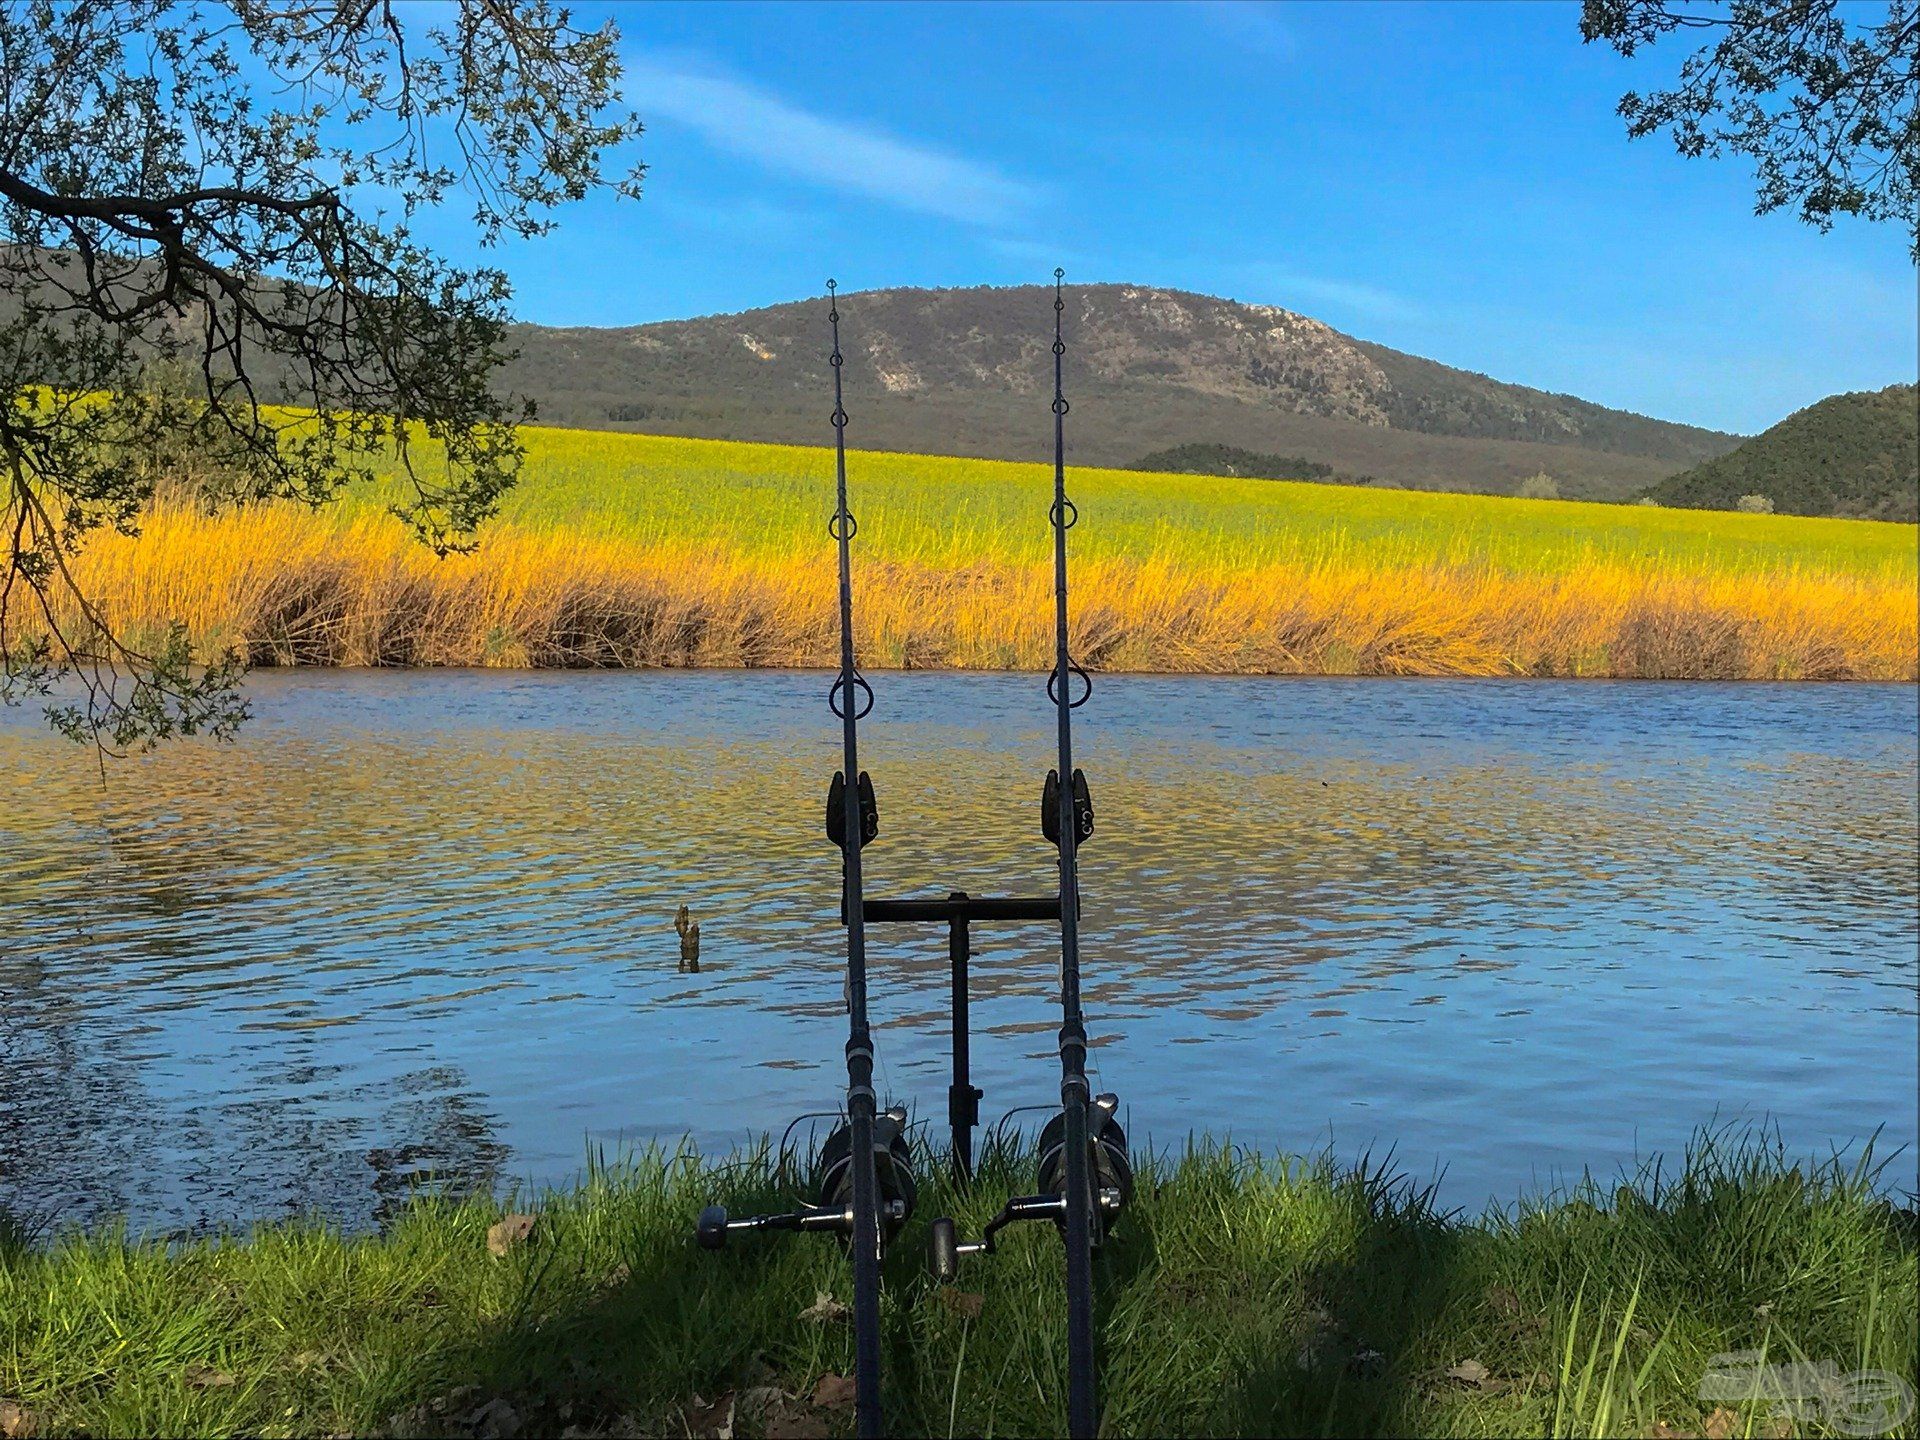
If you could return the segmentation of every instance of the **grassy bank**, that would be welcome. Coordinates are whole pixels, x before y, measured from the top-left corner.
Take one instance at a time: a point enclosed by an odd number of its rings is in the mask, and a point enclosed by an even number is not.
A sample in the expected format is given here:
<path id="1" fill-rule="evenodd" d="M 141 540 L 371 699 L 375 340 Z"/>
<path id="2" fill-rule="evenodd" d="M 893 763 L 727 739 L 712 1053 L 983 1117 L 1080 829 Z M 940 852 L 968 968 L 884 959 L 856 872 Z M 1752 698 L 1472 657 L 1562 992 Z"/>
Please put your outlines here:
<path id="1" fill-rule="evenodd" d="M 1730 678 L 1913 679 L 1920 671 L 1915 526 L 1080 469 L 1070 482 L 1086 522 L 1076 530 L 1076 650 L 1087 664 L 1127 670 L 1358 674 L 1514 674 Z M 162 508 L 139 540 L 97 540 L 76 569 L 120 625 L 138 633 L 179 617 L 204 646 L 237 646 L 259 663 L 529 665 L 825 665 L 833 658 L 829 451 L 539 429 L 528 431 L 529 469 L 476 554 L 435 562 L 380 513 L 376 488 L 322 515 L 273 506 L 219 518 Z M 1050 660 L 1046 466 L 863 453 L 853 458 L 863 648 L 873 665 L 1044 669 Z"/>
<path id="2" fill-rule="evenodd" d="M 1782 1424 L 1764 1403 L 1714 1403 L 1697 1395 L 1711 1356 L 1736 1349 L 1915 1378 L 1916 1215 L 1875 1199 L 1858 1170 L 1800 1165 L 1751 1140 L 1724 1150 L 1703 1144 L 1678 1172 L 1468 1221 L 1438 1213 L 1423 1194 L 1379 1177 L 1206 1150 L 1153 1166 L 1099 1269 L 1106 1432 L 1116 1434 L 1778 1435 L 1835 1433 L 1818 1417 Z M 690 1218 L 716 1194 L 741 1207 L 779 1199 L 779 1179 L 763 1161 L 712 1169 L 653 1156 L 538 1201 L 532 1238 L 495 1258 L 487 1230 L 504 1212 L 490 1200 L 420 1200 L 380 1237 L 350 1239 L 317 1225 L 271 1225 L 242 1238 L 166 1245 L 112 1234 L 0 1248 L 0 1397 L 40 1434 L 556 1434 L 720 1434 L 838 1435 L 851 1424 L 836 1382 L 850 1364 L 846 1265 L 832 1242 L 797 1236 L 709 1255 L 691 1245 Z M 933 1288 L 922 1272 L 925 1221 L 955 1201 L 937 1182 L 887 1262 L 887 1404 L 897 1434 L 1053 1434 L 1065 1426 L 1059 1242 L 1045 1227 L 1019 1227 L 994 1259 L 970 1262 L 958 1291 Z M 973 1230 L 1027 1167 L 995 1162 L 958 1211 Z"/>

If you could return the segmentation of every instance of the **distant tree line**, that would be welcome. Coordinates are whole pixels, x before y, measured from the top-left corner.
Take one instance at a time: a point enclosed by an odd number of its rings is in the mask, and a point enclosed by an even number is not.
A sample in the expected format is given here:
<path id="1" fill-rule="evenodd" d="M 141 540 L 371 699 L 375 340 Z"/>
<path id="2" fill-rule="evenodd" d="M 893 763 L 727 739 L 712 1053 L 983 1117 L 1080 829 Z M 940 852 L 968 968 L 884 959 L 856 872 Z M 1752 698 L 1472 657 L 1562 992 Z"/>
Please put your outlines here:
<path id="1" fill-rule="evenodd" d="M 1201 442 L 1182 445 L 1146 454 L 1124 468 L 1160 473 L 1201 474 L 1263 479 L 1317 481 L 1340 484 L 1371 484 L 1377 478 L 1369 474 L 1357 475 L 1340 472 L 1332 466 L 1300 457 L 1259 452 L 1219 443 Z"/>

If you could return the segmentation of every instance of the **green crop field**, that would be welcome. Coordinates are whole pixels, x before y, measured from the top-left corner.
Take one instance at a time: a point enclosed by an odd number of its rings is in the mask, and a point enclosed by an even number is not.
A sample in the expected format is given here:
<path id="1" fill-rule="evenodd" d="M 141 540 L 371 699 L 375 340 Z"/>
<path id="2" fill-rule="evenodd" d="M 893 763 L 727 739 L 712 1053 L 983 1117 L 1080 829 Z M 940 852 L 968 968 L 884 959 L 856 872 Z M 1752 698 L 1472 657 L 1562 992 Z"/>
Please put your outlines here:
<path id="1" fill-rule="evenodd" d="M 1275 481 L 1072 468 L 1068 485 L 1087 522 L 1074 533 L 1077 553 L 1175 560 L 1207 567 L 1361 555 L 1368 565 L 1481 562 L 1516 571 L 1556 569 L 1587 561 L 1732 570 L 1800 568 L 1912 576 L 1920 553 L 1920 528 L 1884 523 L 1466 495 Z M 501 512 L 507 523 L 650 541 L 676 537 L 766 552 L 817 551 L 832 504 L 832 450 L 536 428 L 526 429 L 527 470 Z M 850 486 L 864 544 L 876 555 L 928 563 L 1037 560 L 1046 552 L 1050 465 L 856 451 L 849 455 Z"/>

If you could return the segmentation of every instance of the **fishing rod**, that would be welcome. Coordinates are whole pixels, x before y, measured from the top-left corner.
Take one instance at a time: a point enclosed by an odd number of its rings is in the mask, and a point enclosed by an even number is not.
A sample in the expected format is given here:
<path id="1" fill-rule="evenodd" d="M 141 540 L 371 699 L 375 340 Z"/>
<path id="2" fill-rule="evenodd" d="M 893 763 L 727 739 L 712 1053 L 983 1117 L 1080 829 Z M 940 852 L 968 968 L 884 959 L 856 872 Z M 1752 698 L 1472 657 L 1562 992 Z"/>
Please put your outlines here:
<path id="1" fill-rule="evenodd" d="M 911 1215 L 916 1197 L 903 1107 L 878 1112 L 873 1082 L 874 1055 L 868 1018 L 862 849 L 879 834 L 877 802 L 870 776 L 858 767 L 858 722 L 873 709 L 873 691 L 856 667 L 853 624 L 850 543 L 859 528 L 848 506 L 841 347 L 835 281 L 827 281 L 832 336 L 837 503 L 829 528 L 838 548 L 840 666 L 828 698 L 829 709 L 841 720 L 843 765 L 830 782 L 826 832 L 842 853 L 842 918 L 847 934 L 846 1000 L 848 1016 L 846 1117 L 822 1146 L 813 1173 L 813 1203 L 792 1212 L 731 1220 L 723 1206 L 707 1206 L 695 1226 L 699 1243 L 708 1249 L 723 1249 L 730 1233 L 769 1230 L 822 1231 L 840 1236 L 852 1253 L 856 1431 L 860 1437 L 878 1437 L 882 1429 L 880 1385 L 881 1348 L 880 1265 L 884 1248 Z"/>
<path id="2" fill-rule="evenodd" d="M 1050 514 L 1054 542 L 1055 656 L 1046 691 L 1056 711 L 1057 765 L 1047 774 L 1042 797 L 1042 831 L 1058 852 L 1061 960 L 1059 973 L 1061 1108 L 1040 1131 L 1036 1195 L 1010 1198 L 976 1241 L 962 1242 L 950 1217 L 935 1219 L 931 1236 L 932 1267 L 937 1280 L 952 1281 L 963 1256 L 994 1253 L 998 1233 L 1011 1222 L 1050 1219 L 1059 1227 L 1065 1245 L 1069 1388 L 1069 1432 L 1074 1437 L 1093 1437 L 1098 1427 L 1092 1255 L 1132 1196 L 1133 1182 L 1125 1134 L 1117 1120 L 1118 1098 L 1110 1092 L 1091 1097 L 1085 1064 L 1088 1043 L 1080 996 L 1078 847 L 1093 834 L 1093 808 L 1085 775 L 1073 763 L 1071 715 L 1091 698 L 1092 678 L 1071 659 L 1068 626 L 1067 534 L 1079 516 L 1065 489 L 1064 420 L 1070 408 L 1063 391 L 1063 271 L 1056 268 L 1054 360 L 1054 496 Z"/>

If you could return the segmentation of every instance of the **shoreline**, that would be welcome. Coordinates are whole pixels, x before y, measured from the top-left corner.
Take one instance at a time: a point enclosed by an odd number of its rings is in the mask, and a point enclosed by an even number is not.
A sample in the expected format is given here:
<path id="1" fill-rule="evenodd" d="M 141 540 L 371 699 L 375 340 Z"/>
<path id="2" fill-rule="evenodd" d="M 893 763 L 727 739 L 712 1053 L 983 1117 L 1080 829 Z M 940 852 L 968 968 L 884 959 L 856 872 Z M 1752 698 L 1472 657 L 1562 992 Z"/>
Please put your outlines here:
<path id="1" fill-rule="evenodd" d="M 1767 1400 L 1702 1400 L 1703 1378 L 1727 1353 L 1757 1350 L 1915 1382 L 1920 1211 L 1875 1193 L 1872 1167 L 1793 1158 L 1763 1135 L 1701 1135 L 1679 1165 L 1467 1217 L 1435 1208 L 1431 1193 L 1387 1173 L 1203 1145 L 1141 1164 L 1139 1192 L 1097 1265 L 1106 1432 L 1113 1434 L 1788 1434 Z M 712 1199 L 741 1211 L 783 1201 L 795 1180 L 761 1152 L 711 1161 L 654 1150 L 531 1200 L 418 1196 L 376 1234 L 350 1238 L 314 1219 L 271 1222 L 214 1239 L 169 1243 L 109 1230 L 46 1239 L 0 1230 L 0 1410 L 21 1418 L 10 1435 L 130 1433 L 518 1436 L 844 1434 L 852 1427 L 840 1380 L 850 1363 L 846 1262 L 836 1246 L 801 1236 L 740 1244 L 717 1256 L 693 1246 L 691 1218 Z M 1064 1422 L 1057 1241 L 1045 1226 L 1016 1227 L 995 1259 L 970 1261 L 957 1289 L 933 1286 L 925 1269 L 928 1220 L 955 1212 L 967 1234 L 1031 1176 L 1028 1152 L 989 1154 L 974 1189 L 958 1193 L 922 1148 L 920 1206 L 886 1259 L 885 1318 L 888 1424 L 895 1433 L 1055 1434 Z M 516 1207 L 532 1221 L 524 1240 L 488 1232 Z"/>
<path id="2" fill-rule="evenodd" d="M 1357 683 L 1511 684 L 1522 686 L 1558 683 L 1578 685 L 1721 685 L 1746 688 L 1766 686 L 1855 688 L 1871 686 L 1920 687 L 1920 673 L 1912 677 L 1723 678 L 1664 676 L 1427 673 L 1411 674 L 1230 670 L 1128 670 L 1087 668 L 1100 679 L 1244 681 L 1339 681 Z M 662 664 L 621 666 L 509 666 L 474 664 L 281 664 L 270 660 L 249 664 L 246 675 L 369 674 L 477 676 L 687 674 L 835 676 L 839 669 L 830 665 L 792 665 Z M 1049 670 L 1023 667 L 891 666 L 861 664 L 860 673 L 869 676 L 1015 676 L 1043 681 Z"/>

